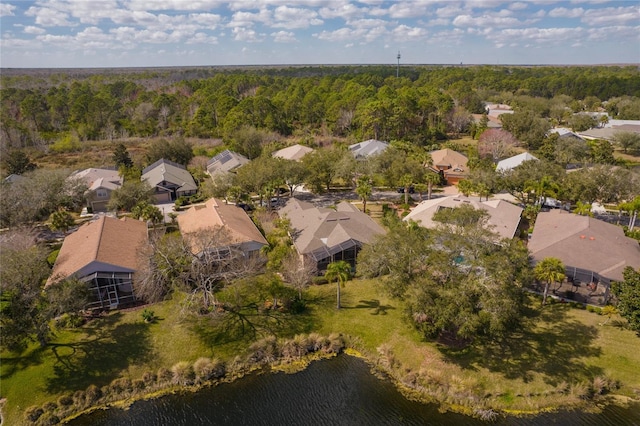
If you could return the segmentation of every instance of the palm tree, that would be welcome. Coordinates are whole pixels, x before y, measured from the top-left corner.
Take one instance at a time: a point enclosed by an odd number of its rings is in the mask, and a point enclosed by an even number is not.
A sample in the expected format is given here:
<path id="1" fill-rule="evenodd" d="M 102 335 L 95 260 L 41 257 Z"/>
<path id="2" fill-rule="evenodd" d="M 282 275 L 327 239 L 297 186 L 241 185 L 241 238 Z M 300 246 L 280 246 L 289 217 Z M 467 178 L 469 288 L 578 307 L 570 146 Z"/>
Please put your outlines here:
<path id="1" fill-rule="evenodd" d="M 366 213 L 366 204 L 368 199 L 372 193 L 372 186 L 370 180 L 368 176 L 361 176 L 357 181 L 356 193 L 361 199 L 363 203 L 363 212 Z"/>
<path id="2" fill-rule="evenodd" d="M 628 202 L 622 203 L 619 205 L 619 209 L 629 212 L 630 216 L 630 220 L 628 229 L 631 231 L 634 229 L 638 211 L 640 211 L 640 196 L 636 196 L 634 199 Z"/>
<path id="3" fill-rule="evenodd" d="M 542 305 L 546 303 L 549 288 L 552 283 L 562 282 L 566 276 L 565 271 L 565 267 L 562 261 L 558 258 L 548 257 L 537 263 L 534 269 L 534 275 L 536 279 L 545 283 Z"/>
<path id="4" fill-rule="evenodd" d="M 591 205 L 588 203 L 584 203 L 580 201 L 578 201 L 576 205 L 576 207 L 573 211 L 573 213 L 580 215 L 593 217 L 593 214 L 591 210 Z"/>
<path id="5" fill-rule="evenodd" d="M 602 315 L 607 317 L 607 319 L 603 322 L 598 324 L 601 326 L 605 325 L 611 320 L 612 316 L 617 314 L 619 313 L 616 307 L 615 307 L 611 305 L 606 305 L 608 306 L 603 307 L 601 313 Z"/>
<path id="6" fill-rule="evenodd" d="M 428 186 L 427 198 L 429 201 L 432 197 L 433 186 L 439 184 L 441 180 L 441 178 L 439 174 L 434 172 L 428 171 L 429 172 L 425 173 L 424 179 Z"/>
<path id="7" fill-rule="evenodd" d="M 350 264 L 345 261 L 341 260 L 342 261 L 332 262 L 328 265 L 324 276 L 330 283 L 335 279 L 337 283 L 337 309 L 341 309 L 340 296 L 340 289 L 344 284 L 350 277 L 351 273 L 351 268 Z"/>

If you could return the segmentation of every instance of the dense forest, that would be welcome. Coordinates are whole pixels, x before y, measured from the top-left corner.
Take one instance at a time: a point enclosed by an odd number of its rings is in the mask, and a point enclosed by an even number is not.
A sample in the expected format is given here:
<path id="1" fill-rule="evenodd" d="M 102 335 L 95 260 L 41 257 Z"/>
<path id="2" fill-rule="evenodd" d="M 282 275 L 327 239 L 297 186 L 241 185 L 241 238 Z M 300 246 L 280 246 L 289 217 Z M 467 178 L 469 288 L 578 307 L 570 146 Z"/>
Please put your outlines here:
<path id="1" fill-rule="evenodd" d="M 640 119 L 640 73 L 637 67 L 594 67 L 402 66 L 397 78 L 395 66 L 360 66 L 310 67 L 168 68 L 93 70 L 2 70 L 0 144 L 3 151 L 30 147 L 61 151 L 77 149 L 80 142 L 91 140 L 112 140 L 130 137 L 175 136 L 230 139 L 239 129 L 247 126 L 287 136 L 303 137 L 317 135 L 355 139 L 401 140 L 424 146 L 445 140 L 449 136 L 474 131 L 470 113 L 484 113 L 484 101 L 507 103 L 516 111 L 514 122 L 504 126 L 534 149 L 541 145 L 539 126 L 544 136 L 545 125 L 571 125 L 572 114 L 583 111 L 606 111 L 611 119 Z M 517 126 L 526 127 L 529 134 L 518 134 Z"/>

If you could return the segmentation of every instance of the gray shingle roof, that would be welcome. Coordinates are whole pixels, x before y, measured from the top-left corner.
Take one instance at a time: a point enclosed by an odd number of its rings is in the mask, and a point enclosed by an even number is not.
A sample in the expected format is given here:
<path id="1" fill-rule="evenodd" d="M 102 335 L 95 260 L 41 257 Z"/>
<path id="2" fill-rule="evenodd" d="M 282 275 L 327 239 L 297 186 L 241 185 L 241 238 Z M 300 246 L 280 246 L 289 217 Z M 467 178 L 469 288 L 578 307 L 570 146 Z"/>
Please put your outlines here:
<path id="1" fill-rule="evenodd" d="M 379 154 L 385 151 L 390 145 L 386 142 L 372 139 L 358 143 L 353 144 L 348 147 L 349 149 L 356 158 L 361 157 L 367 157 Z"/>
<path id="2" fill-rule="evenodd" d="M 144 169 L 141 179 L 153 187 L 157 186 L 165 181 L 179 186 L 178 191 L 197 191 L 197 186 L 190 172 L 182 165 L 163 159 L 161 159 Z"/>
<path id="3" fill-rule="evenodd" d="M 250 160 L 242 155 L 229 150 L 225 150 L 210 159 L 207 163 L 207 172 L 211 175 L 218 173 L 230 172 L 239 167 L 249 162 Z"/>
<path id="4" fill-rule="evenodd" d="M 343 248 L 370 243 L 376 235 L 384 234 L 385 230 L 368 216 L 349 203 L 343 202 L 337 205 L 335 210 L 327 208 L 318 208 L 310 203 L 291 198 L 284 207 L 279 210 L 279 215 L 285 216 L 290 220 L 293 231 L 294 244 L 299 253 L 311 256 L 317 259 L 325 257 L 323 254 L 339 252 Z"/>

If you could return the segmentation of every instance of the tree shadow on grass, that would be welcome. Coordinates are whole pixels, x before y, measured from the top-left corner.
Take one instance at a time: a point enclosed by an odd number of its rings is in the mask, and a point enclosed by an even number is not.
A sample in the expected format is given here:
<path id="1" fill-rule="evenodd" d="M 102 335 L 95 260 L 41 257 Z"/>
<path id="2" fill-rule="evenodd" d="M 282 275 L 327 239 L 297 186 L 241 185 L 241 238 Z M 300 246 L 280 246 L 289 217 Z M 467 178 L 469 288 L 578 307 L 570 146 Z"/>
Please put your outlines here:
<path id="1" fill-rule="evenodd" d="M 359 304 L 351 308 L 354 309 L 372 309 L 371 315 L 386 315 L 388 310 L 396 309 L 394 306 L 388 305 L 382 305 L 378 299 L 373 299 L 369 300 L 359 300 Z"/>
<path id="2" fill-rule="evenodd" d="M 47 378 L 46 387 L 49 392 L 56 392 L 83 389 L 92 384 L 101 386 L 109 383 L 131 364 L 143 363 L 149 361 L 152 357 L 149 324 L 143 323 L 118 323 L 123 314 L 116 313 L 94 321 L 86 328 L 89 338 L 76 343 L 57 343 L 53 342 L 48 346 L 56 360 L 53 366 L 54 376 Z"/>
<path id="3" fill-rule="evenodd" d="M 17 372 L 33 366 L 41 365 L 43 357 L 46 348 L 38 347 L 21 353 L 2 352 L 4 353 L 0 358 L 1 371 L 0 376 L 0 380 L 7 379 Z"/>
<path id="4" fill-rule="evenodd" d="M 546 383 L 556 385 L 563 381 L 579 381 L 603 374 L 603 369 L 596 366 L 586 366 L 582 357 L 596 357 L 602 354 L 601 348 L 593 344 L 599 332 L 596 327 L 586 325 L 577 320 L 567 318 L 568 306 L 552 305 L 540 310 L 531 309 L 527 312 L 522 329 L 499 341 L 487 342 L 478 341 L 462 349 L 447 347 L 442 347 L 441 351 L 450 361 L 468 369 L 486 368 L 491 371 L 502 373 L 507 379 L 521 379 L 526 382 L 532 381 L 535 373 L 542 374 Z"/>
<path id="5" fill-rule="evenodd" d="M 200 339 L 202 343 L 210 347 L 243 342 L 250 342 L 265 336 L 291 337 L 297 334 L 303 334 L 310 333 L 315 327 L 314 318 L 309 312 L 295 313 L 271 311 L 244 310 L 240 312 L 228 312 L 211 316 L 193 316 L 189 323 L 189 329 Z"/>

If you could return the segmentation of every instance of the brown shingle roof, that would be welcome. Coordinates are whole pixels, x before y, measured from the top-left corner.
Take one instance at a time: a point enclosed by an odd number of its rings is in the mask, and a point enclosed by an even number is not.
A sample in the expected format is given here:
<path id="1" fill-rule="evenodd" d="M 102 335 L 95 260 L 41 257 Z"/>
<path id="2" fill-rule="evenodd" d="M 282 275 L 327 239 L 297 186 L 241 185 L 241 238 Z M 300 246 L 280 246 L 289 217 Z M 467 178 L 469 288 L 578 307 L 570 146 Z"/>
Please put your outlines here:
<path id="1" fill-rule="evenodd" d="M 268 243 L 244 210 L 234 205 L 225 204 L 222 200 L 212 198 L 204 204 L 193 206 L 183 214 L 177 217 L 180 229 L 183 235 L 194 234 L 209 229 L 221 227 L 228 231 L 233 244 L 251 243 L 252 242 L 262 245 L 266 245 Z M 200 252 L 197 247 L 192 247 L 194 253 Z"/>
<path id="2" fill-rule="evenodd" d="M 59 279 L 63 279 L 78 273 L 81 276 L 98 271 L 102 272 L 121 271 L 126 270 L 132 272 L 138 269 L 138 253 L 140 249 L 147 241 L 147 226 L 145 222 L 140 221 L 129 218 L 118 219 L 102 215 L 98 220 L 83 225 L 75 232 L 66 237 L 60 250 L 50 278 L 47 283 L 47 286 Z"/>
<path id="3" fill-rule="evenodd" d="M 586 216 L 582 216 L 559 210 L 552 210 L 538 214 L 528 247 L 535 261 L 539 261 L 547 257 L 554 257 L 560 259 L 568 267 L 575 267 L 592 271 L 612 280 L 623 280 L 622 272 L 626 266 L 640 269 L 640 246 L 636 240 L 626 237 L 622 228 L 606 222 Z"/>

